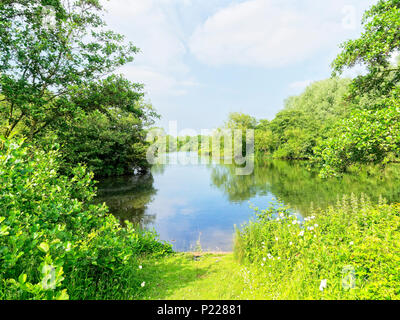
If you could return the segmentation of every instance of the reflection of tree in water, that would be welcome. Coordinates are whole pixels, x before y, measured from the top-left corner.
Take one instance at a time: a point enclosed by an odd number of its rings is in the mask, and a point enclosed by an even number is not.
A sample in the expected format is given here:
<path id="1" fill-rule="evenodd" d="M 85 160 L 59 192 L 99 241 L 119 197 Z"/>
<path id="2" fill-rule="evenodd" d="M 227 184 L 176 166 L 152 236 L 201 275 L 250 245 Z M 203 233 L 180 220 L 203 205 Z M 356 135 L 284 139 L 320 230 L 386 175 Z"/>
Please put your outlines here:
<path id="1" fill-rule="evenodd" d="M 248 200 L 258 194 L 259 190 L 255 180 L 256 176 L 254 174 L 245 176 L 236 175 L 236 167 L 233 165 L 218 165 L 213 167 L 211 173 L 211 180 L 214 185 L 219 188 L 223 190 L 228 197 L 230 201 L 235 202 L 243 202 Z"/>
<path id="2" fill-rule="evenodd" d="M 153 177 L 150 173 L 143 176 L 115 177 L 102 180 L 98 185 L 98 195 L 95 202 L 101 203 L 105 202 L 110 209 L 110 212 L 120 219 L 122 222 L 127 220 L 135 224 L 139 224 L 141 227 L 145 227 L 155 221 L 155 215 L 146 214 L 147 205 L 153 200 L 153 196 L 157 193 L 153 186 Z"/>
<path id="3" fill-rule="evenodd" d="M 151 169 L 152 174 L 158 174 L 160 175 L 164 173 L 165 171 L 166 165 L 164 164 L 159 163 L 155 163 L 155 165 L 154 163 Z"/>
<path id="4" fill-rule="evenodd" d="M 232 202 L 243 202 L 255 197 L 270 193 L 304 215 L 308 214 L 311 204 L 316 208 L 323 208 L 329 205 L 333 205 L 344 195 L 358 195 L 365 194 L 375 202 L 381 196 L 390 202 L 400 202 L 400 165 L 389 165 L 383 172 L 376 167 L 366 167 L 355 174 L 346 174 L 342 178 L 320 179 L 317 172 L 308 170 L 304 162 L 297 161 L 293 162 L 263 159 L 256 159 L 254 174 L 247 176 L 241 176 L 235 175 L 235 165 L 221 165 L 213 167 L 211 171 L 211 182 L 224 192 Z"/>

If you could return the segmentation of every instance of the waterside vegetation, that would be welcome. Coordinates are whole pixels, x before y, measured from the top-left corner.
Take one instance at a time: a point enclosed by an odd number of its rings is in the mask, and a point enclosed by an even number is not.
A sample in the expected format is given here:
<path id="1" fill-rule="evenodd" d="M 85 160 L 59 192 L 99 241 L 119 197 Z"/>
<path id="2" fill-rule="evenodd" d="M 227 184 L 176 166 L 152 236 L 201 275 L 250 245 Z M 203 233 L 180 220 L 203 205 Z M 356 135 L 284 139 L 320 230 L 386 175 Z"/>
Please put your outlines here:
<path id="1" fill-rule="evenodd" d="M 114 71 L 132 60 L 138 49 L 121 35 L 107 29 L 102 17 L 103 9 L 99 0 L 51 1 L 56 20 L 51 25 L 43 23 L 48 1 L 5 0 L 0 2 L 0 299 L 278 299 L 398 299 L 400 295 L 400 206 L 381 200 L 373 204 L 367 197 L 346 197 L 335 206 L 305 212 L 303 220 L 287 208 L 255 209 L 257 219 L 237 228 L 233 254 L 192 256 L 173 252 L 172 245 L 159 240 L 157 234 L 126 221 L 123 226 L 104 204 L 95 204 L 96 189 L 93 176 L 111 176 L 147 172 L 149 165 L 145 158 L 149 144 L 145 135 L 158 116 L 151 104 L 145 101 L 142 84 L 133 83 Z M 341 52 L 333 63 L 333 77 L 310 85 L 301 95 L 287 99 L 284 109 L 272 120 L 257 120 L 248 114 L 232 113 L 223 129 L 255 130 L 254 146 L 257 152 L 281 159 L 307 159 L 317 167 L 322 178 L 340 177 L 357 165 L 370 164 L 384 168 L 388 162 L 398 161 L 400 142 L 400 66 L 391 59 L 400 49 L 400 0 L 380 0 L 365 13 L 363 21 L 364 30 L 360 38 L 343 43 Z M 353 79 L 338 78 L 344 69 L 359 63 L 367 67 L 366 73 Z M 179 140 L 178 150 L 189 141 L 186 137 Z M 212 148 L 200 153 L 214 154 Z M 248 147 L 242 144 L 242 153 Z"/>

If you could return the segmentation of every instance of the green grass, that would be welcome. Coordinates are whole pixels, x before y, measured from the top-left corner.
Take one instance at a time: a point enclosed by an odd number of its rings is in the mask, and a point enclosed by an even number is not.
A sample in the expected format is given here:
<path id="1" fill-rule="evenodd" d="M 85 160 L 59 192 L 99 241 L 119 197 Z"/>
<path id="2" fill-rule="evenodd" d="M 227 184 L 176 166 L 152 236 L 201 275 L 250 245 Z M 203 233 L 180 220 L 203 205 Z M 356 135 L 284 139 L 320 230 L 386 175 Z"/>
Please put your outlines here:
<path id="1" fill-rule="evenodd" d="M 94 195 L 90 176 L 80 167 L 72 179 L 57 174 L 57 163 L 51 154 L 39 153 L 31 160 L 28 150 L 17 144 L 8 142 L 0 152 L 0 238 L 0 299 L 112 299 L 233 300 L 256 299 L 366 299 L 371 300 L 400 299 L 400 204 L 388 205 L 382 200 L 374 204 L 364 197 L 358 199 L 353 196 L 338 202 L 337 206 L 310 211 L 307 219 L 298 219 L 286 208 L 255 209 L 257 218 L 236 232 L 234 254 L 205 254 L 172 253 L 171 245 L 159 242 L 156 234 L 138 229 L 127 223 L 123 229 L 115 217 L 108 214 L 106 207 L 89 204 Z"/>
<path id="2" fill-rule="evenodd" d="M 372 204 L 366 199 L 359 201 L 354 198 L 344 199 L 338 206 L 321 211 L 301 222 L 285 209 L 270 209 L 259 212 L 257 220 L 249 223 L 237 231 L 234 254 L 205 254 L 198 256 L 188 253 L 177 253 L 158 258 L 141 258 L 141 277 L 145 284 L 134 299 L 155 300 L 159 299 L 172 300 L 316 300 L 383 300 L 400 299 L 400 205 Z"/>
<path id="3" fill-rule="evenodd" d="M 235 257 L 244 264 L 252 267 L 248 277 L 248 286 L 254 296 L 262 296 L 266 299 L 293 299 L 297 300 L 312 299 L 343 300 L 341 299 L 377 300 L 400 299 L 400 205 L 372 204 L 366 199 L 358 200 L 354 197 L 344 200 L 335 207 L 317 211 L 301 223 L 285 209 L 271 209 L 259 211 L 257 219 L 243 227 L 236 235 Z"/>
<path id="4" fill-rule="evenodd" d="M 205 254 L 197 257 L 189 253 L 177 253 L 157 260 L 152 258 L 142 260 L 143 279 L 146 283 L 141 293 L 137 298 L 147 300 L 212 300 L 248 299 L 252 297 L 246 297 L 243 291 L 245 284 L 243 276 L 242 267 L 234 259 L 233 254 Z"/>

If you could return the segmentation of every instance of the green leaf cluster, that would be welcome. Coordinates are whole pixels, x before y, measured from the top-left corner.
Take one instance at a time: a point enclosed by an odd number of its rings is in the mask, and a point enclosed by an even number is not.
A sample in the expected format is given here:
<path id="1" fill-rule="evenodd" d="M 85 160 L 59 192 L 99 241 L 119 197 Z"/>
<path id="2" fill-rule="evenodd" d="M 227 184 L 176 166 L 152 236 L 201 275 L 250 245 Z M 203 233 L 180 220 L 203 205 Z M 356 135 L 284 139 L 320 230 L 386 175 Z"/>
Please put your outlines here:
<path id="1" fill-rule="evenodd" d="M 399 205 L 387 205 L 382 201 L 375 206 L 365 197 L 357 198 L 353 196 L 339 201 L 336 205 L 324 210 L 314 210 L 303 220 L 284 207 L 261 210 L 255 208 L 257 219 L 237 229 L 235 241 L 235 257 L 243 263 L 248 271 L 246 277 L 248 294 L 254 291 L 259 298 L 286 300 L 310 299 L 339 300 L 395 300 L 399 298 L 400 290 L 399 282 L 400 276 L 399 264 L 400 260 L 399 234 L 400 222 Z"/>
<path id="2" fill-rule="evenodd" d="M 123 229 L 117 218 L 108 213 L 106 205 L 94 205 L 95 189 L 91 174 L 86 171 L 84 167 L 75 167 L 71 178 L 59 174 L 59 157 L 56 151 L 47 152 L 39 151 L 33 153 L 22 141 L 2 139 L 0 152 L 0 299 L 65 299 L 69 297 L 73 299 L 110 298 L 132 298 L 140 287 L 140 274 L 131 269 L 137 264 L 137 257 L 142 254 L 163 254 L 171 252 L 171 245 L 159 242 L 156 233 L 135 229 L 129 221 Z"/>

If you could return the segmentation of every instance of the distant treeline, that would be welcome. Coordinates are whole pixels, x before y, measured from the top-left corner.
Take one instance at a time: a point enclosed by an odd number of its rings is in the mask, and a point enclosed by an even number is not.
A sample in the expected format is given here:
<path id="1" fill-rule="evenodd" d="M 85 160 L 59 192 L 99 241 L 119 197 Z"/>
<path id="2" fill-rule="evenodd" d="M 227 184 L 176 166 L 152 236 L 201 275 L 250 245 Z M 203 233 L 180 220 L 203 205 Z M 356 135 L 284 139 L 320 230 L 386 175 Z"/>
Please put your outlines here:
<path id="1" fill-rule="evenodd" d="M 315 82 L 308 86 L 302 94 L 288 98 L 282 111 L 278 112 L 274 119 L 270 121 L 265 119 L 258 120 L 250 115 L 242 113 L 231 113 L 226 123 L 215 131 L 215 138 L 224 130 L 241 129 L 245 131 L 250 129 L 254 130 L 254 151 L 278 159 L 293 159 L 311 160 L 313 164 L 320 167 L 322 176 L 338 175 L 347 171 L 349 167 L 357 163 L 364 163 L 383 164 L 398 161 L 400 140 L 399 86 L 394 74 L 398 72 L 398 65 L 389 64 L 386 72 L 381 72 L 383 78 L 380 82 L 385 82 L 387 86 L 392 86 L 392 90 L 377 88 L 361 87 L 362 82 L 365 87 L 371 75 L 351 79 L 334 77 L 324 80 Z M 166 151 L 187 150 L 198 149 L 201 154 L 213 154 L 212 143 L 207 140 L 212 141 L 212 136 L 182 137 L 175 137 L 169 136 L 166 140 L 170 143 Z M 224 140 L 220 137 L 220 148 L 224 148 Z"/>

